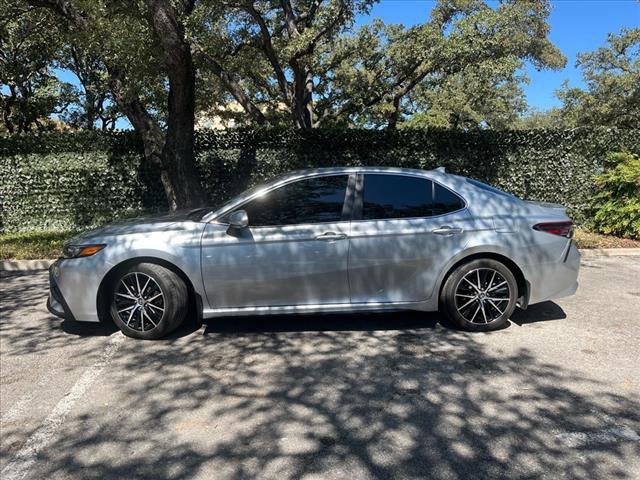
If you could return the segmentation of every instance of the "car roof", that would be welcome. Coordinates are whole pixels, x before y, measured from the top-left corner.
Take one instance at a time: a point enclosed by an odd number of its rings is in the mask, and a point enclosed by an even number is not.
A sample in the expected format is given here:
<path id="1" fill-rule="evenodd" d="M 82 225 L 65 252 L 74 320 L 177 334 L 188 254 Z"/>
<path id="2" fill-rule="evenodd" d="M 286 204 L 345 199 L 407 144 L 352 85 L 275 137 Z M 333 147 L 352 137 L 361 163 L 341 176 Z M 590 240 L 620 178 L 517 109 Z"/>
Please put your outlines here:
<path id="1" fill-rule="evenodd" d="M 394 173 L 417 174 L 421 175 L 427 172 L 432 173 L 444 173 L 444 168 L 440 167 L 432 170 L 428 170 L 409 168 L 390 167 L 380 166 L 354 166 L 348 167 L 331 167 L 313 168 L 293 170 L 282 175 L 280 178 L 292 176 L 298 176 L 317 175 L 338 173 L 351 173 L 355 172 L 364 173 Z"/>
<path id="2" fill-rule="evenodd" d="M 296 178 L 304 178 L 310 176 L 316 176 L 347 173 L 380 173 L 404 175 L 429 177 L 427 178 L 438 180 L 446 184 L 450 182 L 459 185 L 460 180 L 464 180 L 464 177 L 446 173 L 444 167 L 439 167 L 435 169 L 429 170 L 410 168 L 389 167 L 381 166 L 354 166 L 352 167 L 332 167 L 314 168 L 293 170 L 278 176 L 267 182 L 270 185 Z"/>

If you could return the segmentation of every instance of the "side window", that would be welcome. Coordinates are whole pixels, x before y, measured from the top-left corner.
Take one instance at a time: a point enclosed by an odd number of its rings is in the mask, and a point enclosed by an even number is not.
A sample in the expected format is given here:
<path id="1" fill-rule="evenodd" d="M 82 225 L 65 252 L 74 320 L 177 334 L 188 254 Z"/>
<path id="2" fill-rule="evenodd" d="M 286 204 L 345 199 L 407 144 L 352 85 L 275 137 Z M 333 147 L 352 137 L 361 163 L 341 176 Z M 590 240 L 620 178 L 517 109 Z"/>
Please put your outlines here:
<path id="1" fill-rule="evenodd" d="M 434 198 L 433 211 L 432 215 L 441 215 L 461 209 L 464 207 L 464 203 L 461 198 L 449 190 L 436 183 L 434 185 Z"/>
<path id="2" fill-rule="evenodd" d="M 363 196 L 362 219 L 366 220 L 379 219 L 402 218 L 419 217 L 431 215 L 432 197 L 432 182 L 426 179 L 399 175 L 365 174 Z"/>
<path id="3" fill-rule="evenodd" d="M 365 174 L 364 179 L 362 215 L 363 220 L 423 217 L 441 215 L 455 211 L 464 207 L 464 203 L 460 197 L 442 186 L 427 179 L 401 175 Z"/>
<path id="4" fill-rule="evenodd" d="M 250 226 L 276 226 L 309 223 L 336 222 L 341 220 L 348 179 L 348 174 L 304 179 L 281 187 L 240 207 L 247 211 Z"/>

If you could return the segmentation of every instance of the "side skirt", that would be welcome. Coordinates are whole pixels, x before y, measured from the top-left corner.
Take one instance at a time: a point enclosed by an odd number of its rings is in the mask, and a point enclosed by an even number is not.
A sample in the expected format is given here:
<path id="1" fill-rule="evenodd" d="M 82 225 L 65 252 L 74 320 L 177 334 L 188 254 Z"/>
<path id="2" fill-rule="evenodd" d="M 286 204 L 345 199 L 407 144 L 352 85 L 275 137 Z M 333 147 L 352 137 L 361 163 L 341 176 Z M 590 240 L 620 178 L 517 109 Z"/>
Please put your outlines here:
<path id="1" fill-rule="evenodd" d="M 203 310 L 203 318 L 210 318 L 227 316 L 286 314 L 319 313 L 342 313 L 372 311 L 407 310 L 432 311 L 437 310 L 437 304 L 435 308 L 428 302 L 401 302 L 395 303 L 375 302 L 353 304 L 349 303 L 337 304 L 321 304 L 299 305 L 275 306 L 245 307 L 234 307 L 215 309 L 207 309 Z"/>

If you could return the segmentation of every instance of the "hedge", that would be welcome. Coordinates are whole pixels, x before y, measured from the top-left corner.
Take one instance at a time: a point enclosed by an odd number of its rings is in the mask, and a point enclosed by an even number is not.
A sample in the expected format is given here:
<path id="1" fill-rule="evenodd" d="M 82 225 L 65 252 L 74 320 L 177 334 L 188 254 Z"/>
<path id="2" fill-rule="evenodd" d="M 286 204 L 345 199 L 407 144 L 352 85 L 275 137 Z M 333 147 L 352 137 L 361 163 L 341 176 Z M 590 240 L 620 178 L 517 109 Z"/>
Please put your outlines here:
<path id="1" fill-rule="evenodd" d="M 448 171 L 476 178 L 527 199 L 556 202 L 566 205 L 576 220 L 584 222 L 594 190 L 593 176 L 601 171 L 607 154 L 615 150 L 640 154 L 640 130 L 601 129 L 462 132 L 437 129 L 389 131 L 373 130 L 325 130 L 299 131 L 268 129 L 196 132 L 196 153 L 202 181 L 212 204 L 216 204 L 265 179 L 292 169 L 341 165 L 379 165 L 430 169 L 443 165 Z M 158 176 L 143 160 L 141 144 L 133 131 L 105 134 L 97 132 L 76 132 L 0 138 L 0 228 L 11 231 L 59 228 L 83 228 L 138 214 L 166 210 L 167 204 Z"/>

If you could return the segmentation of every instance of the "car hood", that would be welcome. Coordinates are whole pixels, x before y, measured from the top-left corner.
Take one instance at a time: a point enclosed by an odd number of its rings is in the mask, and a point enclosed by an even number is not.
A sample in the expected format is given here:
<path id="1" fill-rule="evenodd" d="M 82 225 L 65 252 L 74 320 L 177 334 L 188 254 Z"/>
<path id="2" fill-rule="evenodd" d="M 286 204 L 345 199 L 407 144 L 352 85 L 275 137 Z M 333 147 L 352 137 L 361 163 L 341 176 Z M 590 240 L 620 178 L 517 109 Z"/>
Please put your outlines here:
<path id="1" fill-rule="evenodd" d="M 200 216 L 196 215 L 201 209 L 195 210 L 187 210 L 151 215 L 129 219 L 102 227 L 88 231 L 69 240 L 70 244 L 86 242 L 98 238 L 133 234 L 163 232 L 164 231 L 172 231 L 180 228 L 181 224 L 186 221 L 190 222 L 199 220 Z"/>

